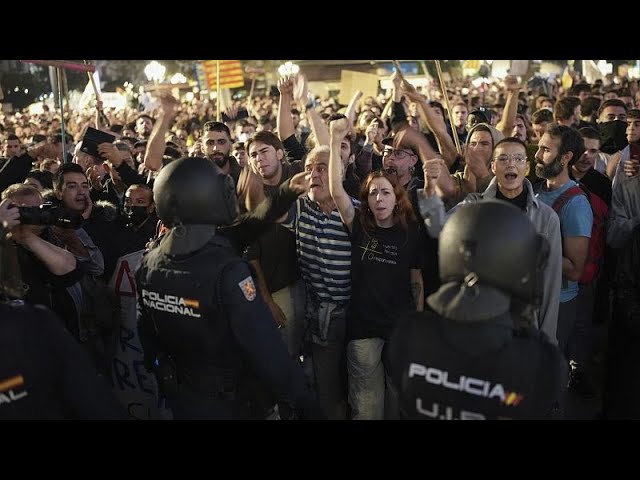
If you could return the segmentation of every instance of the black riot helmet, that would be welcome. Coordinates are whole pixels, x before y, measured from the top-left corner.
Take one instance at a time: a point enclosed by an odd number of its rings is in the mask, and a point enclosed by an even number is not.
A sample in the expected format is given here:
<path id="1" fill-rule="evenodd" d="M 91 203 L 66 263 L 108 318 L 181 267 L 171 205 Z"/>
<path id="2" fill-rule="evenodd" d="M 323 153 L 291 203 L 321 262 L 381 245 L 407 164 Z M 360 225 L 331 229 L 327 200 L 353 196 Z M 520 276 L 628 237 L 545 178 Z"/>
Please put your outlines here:
<path id="1" fill-rule="evenodd" d="M 233 179 L 221 171 L 212 161 L 199 157 L 184 157 L 173 161 L 163 168 L 154 183 L 154 200 L 158 216 L 167 226 L 197 224 L 222 225 L 231 223 L 236 217 L 238 208 Z"/>
<path id="2" fill-rule="evenodd" d="M 543 289 L 543 272 L 549 253 L 548 241 L 541 235 L 537 233 L 534 226 L 527 216 L 519 208 L 499 200 L 484 200 L 480 202 L 461 206 L 446 223 L 439 238 L 439 257 L 440 277 L 443 283 L 458 281 L 471 286 L 476 283 L 491 286 L 520 299 L 535 304 L 540 301 Z"/>

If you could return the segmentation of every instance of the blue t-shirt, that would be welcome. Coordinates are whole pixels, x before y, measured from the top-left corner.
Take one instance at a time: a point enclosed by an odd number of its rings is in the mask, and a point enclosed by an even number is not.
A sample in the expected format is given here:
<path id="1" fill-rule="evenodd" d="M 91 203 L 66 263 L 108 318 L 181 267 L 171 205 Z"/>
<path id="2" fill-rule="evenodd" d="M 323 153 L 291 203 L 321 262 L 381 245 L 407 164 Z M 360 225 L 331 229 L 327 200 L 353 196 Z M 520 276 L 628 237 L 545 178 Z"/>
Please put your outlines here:
<path id="1" fill-rule="evenodd" d="M 580 236 L 590 238 L 593 219 L 593 213 L 590 205 L 585 195 L 576 195 L 569 200 L 560 211 L 559 216 L 562 238 L 569 237 L 576 237 Z M 577 186 L 576 182 L 570 180 L 557 190 L 548 191 L 544 185 L 539 191 L 537 195 L 538 200 L 552 207 L 554 202 L 566 191 L 573 186 Z M 567 279 L 563 277 L 560 298 L 561 303 L 568 302 L 577 296 L 579 289 L 578 283 Z"/>

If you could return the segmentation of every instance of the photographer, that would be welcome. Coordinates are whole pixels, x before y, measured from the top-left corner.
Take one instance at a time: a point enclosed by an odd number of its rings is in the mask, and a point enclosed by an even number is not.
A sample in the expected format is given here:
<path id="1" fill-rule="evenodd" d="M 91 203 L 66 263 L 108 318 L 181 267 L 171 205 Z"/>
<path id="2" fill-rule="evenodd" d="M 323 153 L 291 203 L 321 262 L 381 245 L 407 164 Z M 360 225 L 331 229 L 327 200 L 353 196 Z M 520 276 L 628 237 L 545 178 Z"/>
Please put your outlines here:
<path id="1" fill-rule="evenodd" d="M 86 354 L 62 327 L 58 318 L 45 308 L 38 306 L 24 305 L 18 299 L 23 295 L 14 287 L 20 276 L 19 270 L 9 263 L 14 258 L 11 242 L 7 240 L 5 227 L 14 230 L 19 224 L 19 209 L 10 205 L 9 197 L 0 203 L 0 378 L 2 401 L 0 420 L 47 419 L 126 419 L 126 413 L 118 403 L 103 380 L 97 377 Z"/>
<path id="2" fill-rule="evenodd" d="M 76 283 L 81 275 L 75 257 L 69 252 L 57 245 L 49 227 L 42 224 L 22 224 L 19 207 L 39 207 L 43 202 L 39 191 L 32 186 L 20 184 L 15 184 L 6 189 L 2 194 L 2 202 L 0 202 L 0 221 L 10 229 L 10 238 L 16 246 L 16 255 L 23 277 L 25 292 L 24 299 L 27 303 L 44 305 L 56 311 L 60 317 L 64 319 L 69 310 L 69 301 L 64 288 Z M 38 219 L 30 219 L 26 221 L 34 222 Z"/>

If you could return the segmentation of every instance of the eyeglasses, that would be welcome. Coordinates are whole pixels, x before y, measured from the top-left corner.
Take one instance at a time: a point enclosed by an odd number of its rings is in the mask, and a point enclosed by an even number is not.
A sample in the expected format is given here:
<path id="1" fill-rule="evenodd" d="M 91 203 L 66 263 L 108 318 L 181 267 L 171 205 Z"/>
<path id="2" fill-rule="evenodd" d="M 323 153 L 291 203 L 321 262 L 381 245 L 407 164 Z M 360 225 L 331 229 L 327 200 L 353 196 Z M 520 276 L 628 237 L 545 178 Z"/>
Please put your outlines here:
<path id="1" fill-rule="evenodd" d="M 396 168 L 392 167 L 387 167 L 389 168 L 380 168 L 371 172 L 370 174 L 373 178 L 384 177 L 393 177 L 397 178 L 398 173 Z"/>
<path id="2" fill-rule="evenodd" d="M 402 159 L 409 155 L 409 156 L 414 155 L 416 155 L 412 152 L 410 152 L 405 150 L 388 148 L 384 150 L 383 155 L 384 156 L 388 156 L 392 155 L 398 159 Z"/>
<path id="3" fill-rule="evenodd" d="M 524 155 L 515 155 L 517 154 L 508 155 L 504 154 L 499 156 L 494 160 L 502 165 L 506 165 L 509 161 L 509 160 L 513 160 L 515 164 L 517 164 L 521 165 L 527 162 L 528 158 Z"/>

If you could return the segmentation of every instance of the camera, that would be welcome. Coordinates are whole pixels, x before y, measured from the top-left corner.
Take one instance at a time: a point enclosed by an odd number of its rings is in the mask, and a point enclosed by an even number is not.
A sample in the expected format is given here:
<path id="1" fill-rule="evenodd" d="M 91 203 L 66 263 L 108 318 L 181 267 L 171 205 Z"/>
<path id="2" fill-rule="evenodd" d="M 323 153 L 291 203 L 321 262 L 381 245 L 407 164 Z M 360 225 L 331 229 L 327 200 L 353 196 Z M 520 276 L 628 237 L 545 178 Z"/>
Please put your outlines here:
<path id="1" fill-rule="evenodd" d="M 53 203 L 45 203 L 37 207 L 17 207 L 20 213 L 20 223 L 34 225 L 48 225 L 75 229 L 81 226 L 83 219 L 82 215 L 52 204 Z"/>

